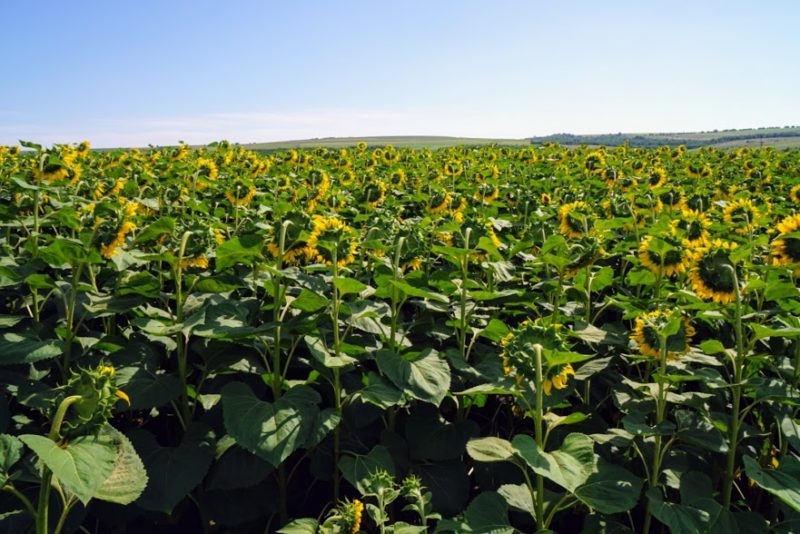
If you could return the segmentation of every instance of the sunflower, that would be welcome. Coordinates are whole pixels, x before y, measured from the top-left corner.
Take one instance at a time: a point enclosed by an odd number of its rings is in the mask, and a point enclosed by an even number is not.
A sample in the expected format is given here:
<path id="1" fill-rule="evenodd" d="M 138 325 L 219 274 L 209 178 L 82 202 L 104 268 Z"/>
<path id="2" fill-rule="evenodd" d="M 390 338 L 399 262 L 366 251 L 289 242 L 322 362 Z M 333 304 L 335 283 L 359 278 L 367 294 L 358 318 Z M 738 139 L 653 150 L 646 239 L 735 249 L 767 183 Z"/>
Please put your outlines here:
<path id="1" fill-rule="evenodd" d="M 405 171 L 401 168 L 396 168 L 391 172 L 389 176 L 389 180 L 393 187 L 397 188 L 401 187 L 406 181 L 407 176 Z"/>
<path id="2" fill-rule="evenodd" d="M 542 385 L 544 395 L 550 396 L 553 387 L 560 390 L 567 388 L 568 378 L 570 376 L 574 376 L 575 372 L 571 364 L 566 364 L 559 370 L 548 378 L 544 379 Z"/>
<path id="3" fill-rule="evenodd" d="M 463 164 L 459 161 L 455 159 L 449 159 L 445 164 L 443 172 L 445 176 L 458 176 L 462 174 L 464 170 Z"/>
<path id="4" fill-rule="evenodd" d="M 701 298 L 723 304 L 728 304 L 736 299 L 735 276 L 728 266 L 733 267 L 730 258 L 730 252 L 739 246 L 733 242 L 716 239 L 696 251 L 696 264 L 690 271 L 689 278 L 695 293 Z"/>
<path id="5" fill-rule="evenodd" d="M 686 240 L 681 241 L 671 237 L 662 237 L 658 239 L 671 247 L 662 254 L 653 250 L 653 236 L 645 236 L 642 241 L 638 250 L 638 254 L 641 262 L 648 270 L 659 276 L 672 276 L 672 275 L 685 272 L 688 268 L 691 261 L 691 257 L 686 250 L 690 247 Z"/>
<path id="6" fill-rule="evenodd" d="M 709 230 L 711 225 L 711 221 L 705 213 L 686 207 L 684 207 L 674 220 L 670 223 L 672 234 L 681 236 L 688 242 L 689 246 L 696 247 L 701 245 L 707 241 L 710 235 Z"/>
<path id="7" fill-rule="evenodd" d="M 685 195 L 681 189 L 677 188 L 670 188 L 658 194 L 657 207 L 657 211 L 678 211 L 682 209 L 685 204 Z"/>
<path id="8" fill-rule="evenodd" d="M 691 163 L 686 167 L 686 171 L 692 178 L 710 178 L 712 175 L 712 170 L 710 166 L 705 164 L 695 163 Z"/>
<path id="9" fill-rule="evenodd" d="M 436 190 L 429 197 L 429 203 L 428 212 L 433 214 L 442 213 L 448 210 L 449 207 L 453 198 L 452 194 L 448 191 L 442 190 Z"/>
<path id="10" fill-rule="evenodd" d="M 550 204 L 552 202 L 552 198 L 551 197 L 548 193 L 544 192 L 540 194 L 540 202 L 541 204 L 546 206 Z"/>
<path id="11" fill-rule="evenodd" d="M 667 177 L 667 171 L 663 168 L 659 167 L 653 169 L 648 173 L 647 178 L 647 184 L 652 188 L 657 188 L 662 186 L 666 183 Z"/>
<path id="12" fill-rule="evenodd" d="M 780 234 L 777 239 L 773 241 L 771 245 L 772 261 L 773 265 L 779 267 L 793 265 L 793 273 L 800 276 L 800 238 L 796 237 L 790 237 L 786 234 L 796 234 L 800 229 L 800 214 L 796 214 L 785 218 L 776 226 Z"/>
<path id="13" fill-rule="evenodd" d="M 617 182 L 623 178 L 622 172 L 617 169 L 611 168 L 609 167 L 602 170 L 601 177 L 606 184 L 606 185 L 610 187 L 614 186 Z"/>
<path id="14" fill-rule="evenodd" d="M 359 152 L 363 152 L 367 150 L 368 146 L 368 144 L 364 141 L 360 141 L 356 144 L 356 148 Z"/>
<path id="15" fill-rule="evenodd" d="M 124 245 L 125 239 L 130 232 L 136 228 L 135 224 L 129 221 L 123 221 L 118 230 L 113 240 L 109 244 L 102 246 L 101 251 L 103 257 L 110 259 L 118 253 L 120 248 Z"/>
<path id="16" fill-rule="evenodd" d="M 754 203 L 749 199 L 740 198 L 729 203 L 723 210 L 723 219 L 738 235 L 745 235 L 755 230 L 758 226 L 757 221 L 760 217 L 761 213 Z"/>
<path id="17" fill-rule="evenodd" d="M 789 199 L 795 204 L 800 205 L 800 184 L 799 184 L 792 187 L 789 193 Z"/>
<path id="18" fill-rule="evenodd" d="M 604 152 L 596 150 L 587 154 L 584 160 L 584 168 L 589 173 L 595 174 L 601 172 L 606 165 L 606 160 Z"/>
<path id="19" fill-rule="evenodd" d="M 646 356 L 661 359 L 662 351 L 666 350 L 667 359 L 674 359 L 689 352 L 692 338 L 695 334 L 695 330 L 687 318 L 681 316 L 680 311 L 674 310 L 655 310 L 655 311 L 643 314 L 635 319 L 634 333 L 631 337 L 637 344 L 640 352 Z M 680 317 L 680 326 L 677 332 L 668 336 L 663 340 L 659 333 L 672 321 Z M 661 345 L 664 340 L 667 346 Z"/>
<path id="20" fill-rule="evenodd" d="M 386 194 L 387 187 L 382 181 L 373 179 L 365 186 L 363 192 L 365 201 L 370 207 L 375 208 L 384 201 Z"/>
<path id="21" fill-rule="evenodd" d="M 348 169 L 343 170 L 339 176 L 339 184 L 345 187 L 352 185 L 356 178 L 356 175 L 354 171 L 348 168 Z"/>
<path id="22" fill-rule="evenodd" d="M 355 256 L 358 246 L 356 231 L 340 219 L 333 217 L 316 216 L 313 220 L 313 227 L 306 246 L 319 250 L 316 260 L 329 266 L 333 264 L 334 249 L 338 267 L 343 267 L 355 261 Z M 326 243 L 331 246 L 331 250 L 320 246 L 320 243 Z"/>
<path id="23" fill-rule="evenodd" d="M 499 197 L 499 189 L 493 185 L 487 183 L 483 183 L 478 186 L 474 194 L 474 199 L 486 203 L 491 203 Z"/>
<path id="24" fill-rule="evenodd" d="M 237 185 L 235 193 L 229 190 L 225 192 L 226 199 L 234 206 L 241 207 L 249 205 L 256 193 L 256 188 L 251 184 L 246 190 L 247 192 L 240 196 L 239 196 L 244 190 L 241 183 Z"/>
<path id="25" fill-rule="evenodd" d="M 523 380 L 534 381 L 536 376 L 536 362 L 533 351 L 534 345 L 540 345 L 544 350 L 544 357 L 542 361 L 542 388 L 545 395 L 549 396 L 552 392 L 552 388 L 559 389 L 566 389 L 569 376 L 574 376 L 575 372 L 570 363 L 549 365 L 548 354 L 556 354 L 570 350 L 557 326 L 547 326 L 526 320 L 514 330 L 505 336 L 500 342 L 502 349 L 500 355 L 504 374 L 515 378 L 518 385 L 522 384 Z"/>
<path id="26" fill-rule="evenodd" d="M 563 205 L 559 208 L 560 230 L 566 237 L 579 238 L 587 234 L 590 229 L 589 211 L 588 204 L 582 201 L 577 201 Z"/>

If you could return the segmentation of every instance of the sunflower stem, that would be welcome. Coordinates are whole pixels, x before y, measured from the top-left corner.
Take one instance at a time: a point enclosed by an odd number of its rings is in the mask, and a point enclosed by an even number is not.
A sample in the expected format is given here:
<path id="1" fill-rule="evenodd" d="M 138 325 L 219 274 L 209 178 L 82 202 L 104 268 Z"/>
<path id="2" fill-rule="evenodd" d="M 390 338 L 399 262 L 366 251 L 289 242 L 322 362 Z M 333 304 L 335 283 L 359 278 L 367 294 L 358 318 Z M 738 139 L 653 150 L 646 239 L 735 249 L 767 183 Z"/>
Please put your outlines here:
<path id="1" fill-rule="evenodd" d="M 741 295 L 736 269 L 730 265 L 723 266 L 730 270 L 733 278 L 735 295 L 734 318 L 734 327 L 736 342 L 736 354 L 732 361 L 733 365 L 733 384 L 731 385 L 732 405 L 729 428 L 729 447 L 724 485 L 722 490 L 723 508 L 729 511 L 735 475 L 736 459 L 740 421 L 740 409 L 742 389 L 741 383 L 744 375 L 744 359 L 745 355 L 743 335 Z"/>
<path id="2" fill-rule="evenodd" d="M 535 360 L 535 391 L 536 401 L 534 425 L 535 423 L 535 440 L 540 450 L 544 451 L 543 414 L 543 385 L 542 356 L 543 346 L 537 343 L 533 345 Z M 547 528 L 547 523 L 544 513 L 544 480 L 543 476 L 537 473 L 536 476 L 536 498 L 535 503 L 536 519 L 539 529 L 543 530 Z"/>

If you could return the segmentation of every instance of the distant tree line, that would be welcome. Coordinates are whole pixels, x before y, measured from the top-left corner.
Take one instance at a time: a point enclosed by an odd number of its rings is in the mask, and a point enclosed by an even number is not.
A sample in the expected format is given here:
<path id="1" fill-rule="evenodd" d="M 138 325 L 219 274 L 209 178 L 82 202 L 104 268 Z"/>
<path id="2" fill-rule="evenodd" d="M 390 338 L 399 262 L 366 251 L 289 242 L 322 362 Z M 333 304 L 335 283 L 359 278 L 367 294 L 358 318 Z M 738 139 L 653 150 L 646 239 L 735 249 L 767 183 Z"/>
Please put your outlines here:
<path id="1" fill-rule="evenodd" d="M 782 128 L 782 131 L 758 133 L 758 130 L 765 130 L 769 128 L 761 128 L 743 131 L 733 130 L 725 130 L 726 135 L 721 135 L 705 139 L 699 139 L 691 137 L 682 137 L 678 134 L 653 134 L 641 135 L 616 133 L 618 134 L 579 135 L 564 133 L 530 138 L 531 144 L 557 143 L 567 145 L 593 145 L 616 146 L 627 143 L 631 147 L 651 148 L 665 145 L 676 146 L 683 145 L 689 148 L 696 148 L 733 141 L 739 141 L 749 139 L 767 139 L 800 136 L 800 129 L 794 126 Z"/>

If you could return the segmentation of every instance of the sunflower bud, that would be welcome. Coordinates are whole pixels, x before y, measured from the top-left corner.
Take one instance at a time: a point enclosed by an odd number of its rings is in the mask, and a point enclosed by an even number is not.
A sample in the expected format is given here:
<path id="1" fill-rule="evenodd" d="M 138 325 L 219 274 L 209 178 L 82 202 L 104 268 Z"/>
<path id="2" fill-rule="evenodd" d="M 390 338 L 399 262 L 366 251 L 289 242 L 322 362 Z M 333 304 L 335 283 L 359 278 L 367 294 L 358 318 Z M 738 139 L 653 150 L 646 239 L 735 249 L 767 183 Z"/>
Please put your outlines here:
<path id="1" fill-rule="evenodd" d="M 63 423 L 61 434 L 66 437 L 93 434 L 111 417 L 114 406 L 119 400 L 123 400 L 130 404 L 128 396 L 116 387 L 114 367 L 102 363 L 93 369 L 81 369 L 77 372 L 73 372 L 72 376 L 64 388 L 67 396 L 81 396 L 80 400 L 71 405 L 69 415 Z"/>

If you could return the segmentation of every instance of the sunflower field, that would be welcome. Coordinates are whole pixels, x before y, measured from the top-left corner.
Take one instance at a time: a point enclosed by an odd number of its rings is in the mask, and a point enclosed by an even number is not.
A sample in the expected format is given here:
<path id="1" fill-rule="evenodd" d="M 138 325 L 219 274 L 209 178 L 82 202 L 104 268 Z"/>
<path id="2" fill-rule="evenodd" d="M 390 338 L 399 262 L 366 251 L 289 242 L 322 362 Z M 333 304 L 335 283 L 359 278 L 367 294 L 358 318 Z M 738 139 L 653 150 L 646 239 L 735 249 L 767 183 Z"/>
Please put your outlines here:
<path id="1" fill-rule="evenodd" d="M 800 532 L 800 152 L 765 149 L 715 150 L 482 146 L 427 150 L 369 146 L 257 153 L 229 143 L 96 152 L 86 142 L 75 145 L 0 147 L 0 530 L 7 532 L 251 532 L 310 533 L 715 532 L 727 533 Z"/>

